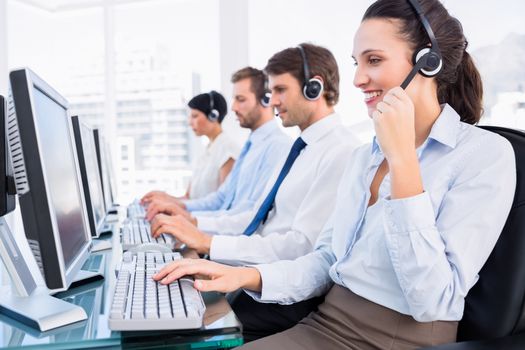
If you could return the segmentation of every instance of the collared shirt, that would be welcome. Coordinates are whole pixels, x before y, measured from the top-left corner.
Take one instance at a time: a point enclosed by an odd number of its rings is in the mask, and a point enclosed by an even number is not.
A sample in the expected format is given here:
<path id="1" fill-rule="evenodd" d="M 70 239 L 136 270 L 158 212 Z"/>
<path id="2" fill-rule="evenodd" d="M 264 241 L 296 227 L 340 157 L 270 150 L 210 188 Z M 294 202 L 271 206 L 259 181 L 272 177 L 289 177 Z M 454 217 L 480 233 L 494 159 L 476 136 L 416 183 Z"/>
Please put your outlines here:
<path id="1" fill-rule="evenodd" d="M 235 160 L 239 154 L 240 150 L 239 146 L 235 143 L 231 137 L 222 131 L 214 140 L 210 142 L 203 153 L 199 158 L 194 168 L 190 188 L 190 199 L 196 199 L 201 198 L 217 190 L 221 184 L 220 179 L 220 173 L 221 169 L 229 159 Z"/>
<path id="2" fill-rule="evenodd" d="M 418 321 L 461 320 L 463 313 L 465 296 L 478 279 L 478 273 L 490 254 L 501 232 L 512 204 L 516 182 L 515 156 L 511 145 L 507 140 L 494 133 L 460 122 L 458 114 L 447 104 L 434 124 L 428 138 L 417 150 L 425 193 L 402 199 L 390 199 L 390 176 L 386 175 L 379 189 L 378 200 L 374 207 L 366 208 L 370 198 L 370 185 L 384 156 L 376 141 L 356 151 L 343 175 L 334 212 L 317 241 L 315 251 L 297 260 L 257 266 L 262 278 L 262 293 L 249 293 L 260 301 L 290 303 L 323 294 L 334 282 L 371 301 L 412 317 Z"/>
<path id="3" fill-rule="evenodd" d="M 186 209 L 191 212 L 202 211 L 218 211 L 223 208 L 223 204 L 225 199 L 231 191 L 236 192 L 232 203 L 230 209 L 235 211 L 248 210 L 252 208 L 254 204 L 260 197 L 266 185 L 267 181 L 277 164 L 289 148 L 292 142 L 291 138 L 284 133 L 279 127 L 276 120 L 271 120 L 258 128 L 250 134 L 249 139 L 251 146 L 242 162 L 236 162 L 234 167 L 240 167 L 238 180 L 237 184 L 232 184 L 231 179 L 229 175 L 218 190 L 200 199 L 190 200 L 185 201 Z"/>
<path id="4" fill-rule="evenodd" d="M 210 259 L 234 264 L 249 264 L 270 262 L 285 259 L 293 259 L 311 252 L 322 227 L 333 209 L 337 188 L 345 166 L 359 142 L 355 136 L 341 124 L 339 116 L 332 114 L 318 121 L 307 128 L 301 133 L 301 137 L 307 145 L 298 156 L 278 190 L 273 207 L 265 223 L 250 237 L 242 235 L 274 184 L 287 156 L 285 155 L 276 169 L 259 201 L 251 211 L 216 218 L 204 217 L 197 217 L 199 229 L 222 234 L 213 236 L 210 251 Z"/>

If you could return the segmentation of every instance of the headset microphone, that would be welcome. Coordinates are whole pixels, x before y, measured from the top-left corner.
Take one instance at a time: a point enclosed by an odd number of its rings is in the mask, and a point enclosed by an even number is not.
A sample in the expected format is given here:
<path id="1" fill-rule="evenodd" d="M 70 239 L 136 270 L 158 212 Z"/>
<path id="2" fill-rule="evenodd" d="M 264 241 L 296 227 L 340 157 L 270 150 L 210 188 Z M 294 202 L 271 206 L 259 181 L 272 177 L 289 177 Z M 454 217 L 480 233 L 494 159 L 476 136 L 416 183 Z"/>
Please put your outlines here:
<path id="1" fill-rule="evenodd" d="M 402 89 L 406 89 L 409 84 L 418 72 L 421 69 L 425 67 L 426 62 L 423 60 L 418 60 L 411 70 L 408 75 L 405 79 L 400 86 Z"/>
<path id="2" fill-rule="evenodd" d="M 421 48 L 415 51 L 413 58 L 414 66 L 406 78 L 401 85 L 404 90 L 418 72 L 426 77 L 434 77 L 442 70 L 442 59 L 438 44 L 428 20 L 424 14 L 417 0 L 408 0 L 408 1 L 417 14 L 430 40 L 431 46 Z"/>

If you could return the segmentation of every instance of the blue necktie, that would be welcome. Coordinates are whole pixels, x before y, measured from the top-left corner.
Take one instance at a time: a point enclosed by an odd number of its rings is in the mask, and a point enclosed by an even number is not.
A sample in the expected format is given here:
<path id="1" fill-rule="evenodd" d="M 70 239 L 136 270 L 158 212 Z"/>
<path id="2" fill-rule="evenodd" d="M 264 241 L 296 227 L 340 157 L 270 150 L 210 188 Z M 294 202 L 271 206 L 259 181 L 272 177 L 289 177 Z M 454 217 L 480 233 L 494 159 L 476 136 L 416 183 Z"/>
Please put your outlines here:
<path id="1" fill-rule="evenodd" d="M 248 139 L 242 149 L 238 158 L 235 163 L 234 167 L 231 172 L 230 191 L 222 204 L 221 209 L 226 210 L 230 209 L 234 199 L 237 189 L 237 185 L 239 178 L 240 169 L 243 161 L 251 146 L 251 141 Z"/>
<path id="2" fill-rule="evenodd" d="M 307 144 L 299 137 L 294 143 L 274 185 L 257 212 L 254 218 L 245 230 L 243 234 L 249 236 L 253 234 L 257 229 L 261 223 L 265 221 L 267 217 L 269 212 L 273 206 L 274 201 L 278 190 L 282 182 L 288 173 L 292 166 L 294 162 L 302 150 Z"/>

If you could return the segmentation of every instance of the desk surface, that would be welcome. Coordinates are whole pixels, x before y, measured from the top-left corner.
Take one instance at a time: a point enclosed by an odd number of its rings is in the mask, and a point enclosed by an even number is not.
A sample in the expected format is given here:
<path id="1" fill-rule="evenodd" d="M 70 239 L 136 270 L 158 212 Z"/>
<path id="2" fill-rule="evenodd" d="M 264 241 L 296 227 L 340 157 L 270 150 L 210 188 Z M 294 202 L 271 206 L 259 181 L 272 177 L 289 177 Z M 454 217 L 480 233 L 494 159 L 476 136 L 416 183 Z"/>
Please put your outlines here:
<path id="1" fill-rule="evenodd" d="M 136 349 L 168 346 L 172 348 L 193 348 L 206 349 L 227 348 L 242 345 L 241 325 L 222 294 L 216 293 L 202 293 L 207 307 L 204 319 L 204 327 L 198 330 L 169 331 L 119 332 L 109 330 L 108 319 L 109 311 L 115 279 L 114 266 L 121 256 L 115 248 L 116 253 L 108 251 L 99 254 L 105 255 L 105 279 L 89 283 L 58 294 L 56 296 L 83 307 L 88 315 L 88 319 L 84 321 L 45 332 L 41 332 L 0 314 L 0 347 L 5 348 L 21 347 L 31 349 L 75 349 L 99 347 L 110 348 L 132 347 Z M 119 247 L 118 235 L 113 235 L 113 247 Z"/>

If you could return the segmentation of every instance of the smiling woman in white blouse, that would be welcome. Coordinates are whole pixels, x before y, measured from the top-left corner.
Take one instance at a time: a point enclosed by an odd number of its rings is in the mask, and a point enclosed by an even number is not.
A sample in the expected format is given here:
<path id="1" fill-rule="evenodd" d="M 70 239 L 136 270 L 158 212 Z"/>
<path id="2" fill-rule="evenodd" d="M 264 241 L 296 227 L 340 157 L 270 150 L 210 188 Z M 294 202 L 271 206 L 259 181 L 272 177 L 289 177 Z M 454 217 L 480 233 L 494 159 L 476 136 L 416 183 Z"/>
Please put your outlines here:
<path id="1" fill-rule="evenodd" d="M 189 124 L 196 136 L 203 136 L 210 140 L 203 153 L 198 159 L 193 169 L 193 175 L 186 194 L 185 198 L 194 199 L 201 198 L 212 192 L 216 191 L 229 174 L 240 151 L 239 146 L 222 130 L 221 123 L 227 112 L 227 104 L 223 96 L 219 93 L 215 91 L 210 91 L 212 92 L 200 94 L 194 97 L 189 101 L 188 106 L 190 109 Z"/>
<path id="2" fill-rule="evenodd" d="M 313 252 L 297 259 L 245 267 L 231 267 L 204 260 L 184 259 L 164 267 L 154 278 L 166 284 L 186 274 L 208 275 L 209 280 L 196 279 L 194 286 L 201 291 L 216 290 L 225 292 L 243 288 L 259 302 L 289 304 L 327 293 L 323 303 L 295 326 L 283 332 L 246 344 L 242 349 L 413 349 L 455 341 L 458 322 L 463 316 L 466 295 L 479 278 L 478 274 L 496 244 L 512 204 L 516 183 L 515 156 L 510 142 L 498 135 L 474 126 L 480 119 L 482 110 L 482 86 L 480 76 L 467 50 L 467 44 L 460 22 L 449 14 L 439 0 L 378 0 L 369 7 L 354 38 L 353 58 L 356 66 L 354 85 L 362 91 L 376 134 L 371 143 L 355 150 L 343 175 L 332 215 L 318 238 Z"/>

